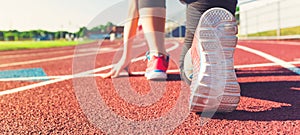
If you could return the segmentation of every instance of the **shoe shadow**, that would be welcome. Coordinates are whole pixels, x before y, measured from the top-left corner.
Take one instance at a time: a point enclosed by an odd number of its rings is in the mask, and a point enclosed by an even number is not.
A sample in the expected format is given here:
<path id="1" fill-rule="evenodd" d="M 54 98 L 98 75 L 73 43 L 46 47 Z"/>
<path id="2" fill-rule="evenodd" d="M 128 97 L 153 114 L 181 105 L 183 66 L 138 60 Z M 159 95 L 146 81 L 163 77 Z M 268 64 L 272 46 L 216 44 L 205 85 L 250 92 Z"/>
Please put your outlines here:
<path id="1" fill-rule="evenodd" d="M 214 115 L 213 119 L 223 119 L 234 120 L 247 121 L 251 120 L 258 121 L 273 121 L 300 120 L 300 81 L 293 79 L 296 81 L 277 81 L 272 79 L 272 81 L 256 82 L 252 82 L 240 83 L 241 89 L 241 94 L 242 98 L 246 99 L 239 105 L 241 109 L 235 111 L 231 113 L 218 113 Z M 260 71 L 254 74 L 252 74 L 245 72 L 238 72 L 238 76 L 246 76 L 250 77 L 261 76 L 270 78 L 273 76 L 281 76 L 286 78 L 299 77 L 295 74 L 290 72 L 285 69 L 278 69 L 271 71 Z"/>
<path id="2" fill-rule="evenodd" d="M 182 80 L 180 74 L 168 74 L 168 77 L 166 81 L 181 81 Z"/>
<path id="3" fill-rule="evenodd" d="M 238 77 L 257 77 L 262 76 L 260 77 L 265 76 L 292 76 L 296 75 L 292 72 L 286 69 L 278 68 L 277 69 L 271 70 L 260 70 L 256 71 L 250 70 L 236 70 L 237 76 Z"/>

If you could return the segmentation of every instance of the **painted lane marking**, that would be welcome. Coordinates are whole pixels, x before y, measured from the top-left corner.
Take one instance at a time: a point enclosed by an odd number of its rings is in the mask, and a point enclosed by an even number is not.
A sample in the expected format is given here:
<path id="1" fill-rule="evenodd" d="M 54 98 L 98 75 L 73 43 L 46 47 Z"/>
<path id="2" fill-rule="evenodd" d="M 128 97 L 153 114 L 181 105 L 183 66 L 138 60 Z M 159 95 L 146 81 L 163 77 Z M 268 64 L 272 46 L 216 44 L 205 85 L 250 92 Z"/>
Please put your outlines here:
<path id="1" fill-rule="evenodd" d="M 15 81 L 20 81 L 37 80 L 42 80 L 57 79 L 65 77 L 70 77 L 77 78 L 72 75 L 62 75 L 58 76 L 49 76 L 29 77 L 11 78 L 2 78 L 1 77 L 0 82 Z M 233 67 L 236 69 L 250 68 L 265 67 L 280 66 L 280 64 L 274 63 L 262 63 L 260 64 L 255 64 L 241 65 L 237 65 Z M 90 75 L 78 76 L 79 77 L 101 77 L 105 74 L 94 74 Z M 167 73 L 178 73 L 181 71 L 178 69 L 174 69 L 172 70 L 168 70 Z M 138 71 L 140 72 L 132 72 L 133 75 L 142 75 L 146 72 L 142 71 Z M 288 62 L 286 63 L 293 64 L 300 64 L 300 61 L 291 61 L 293 62 Z M 136 59 L 138 60 L 145 59 L 143 58 L 139 58 L 141 59 Z"/>
<path id="2" fill-rule="evenodd" d="M 36 77 L 32 76 L 24 77 L 13 78 L 5 77 L 6 78 L 2 77 L 0 80 L 1 81 L 20 81 L 37 80 L 54 79 L 59 79 L 65 77 L 70 77 L 77 78 L 72 75 L 62 75 L 60 76 L 44 76 Z M 276 63 L 263 63 L 259 64 L 253 64 L 243 65 L 239 65 L 233 66 L 237 69 L 248 68 L 265 67 L 276 66 L 280 66 L 280 64 Z M 286 63 L 293 64 L 300 64 L 300 62 L 297 58 L 296 61 L 288 62 Z M 179 70 L 168 70 L 168 73 L 175 73 L 179 72 Z M 140 57 L 140 58 L 133 59 L 133 63 L 134 62 L 144 59 L 144 57 Z M 144 74 L 144 72 L 133 72 L 133 74 L 138 75 Z M 82 76 L 77 76 L 80 77 L 90 77 L 94 75 L 84 75 Z M 100 76 L 100 77 L 104 75 L 102 74 L 93 74 L 97 77 Z M 114 51 L 116 51 L 115 49 Z"/>
<path id="3" fill-rule="evenodd" d="M 73 53 L 74 51 L 75 50 L 70 50 L 70 49 L 68 50 L 53 51 L 43 52 L 36 53 L 26 54 L 22 54 L 8 55 L 4 55 L 0 57 L 3 59 L 16 58 L 23 57 L 27 57 L 38 56 L 46 54 L 54 54 L 69 53 Z M 97 49 L 99 48 L 92 48 L 88 50 L 82 49 L 78 51 L 82 52 L 87 52 L 98 51 Z M 101 48 L 100 51 L 112 51 L 113 48 Z"/>
<path id="4" fill-rule="evenodd" d="M 260 64 L 254 64 L 240 65 L 234 66 L 236 69 L 249 68 L 264 67 L 279 66 L 281 65 L 277 63 L 262 63 Z M 288 62 L 286 63 L 293 64 L 300 64 L 300 61 L 294 61 L 290 62 Z"/>
<path id="5" fill-rule="evenodd" d="M 78 52 L 98 52 L 99 48 L 89 48 L 87 49 L 79 49 Z M 109 51 L 107 52 L 115 50 L 114 48 L 100 48 L 100 53 L 102 51 L 106 52 L 104 51 Z"/>
<path id="6" fill-rule="evenodd" d="M 83 72 L 76 74 L 72 75 L 74 76 L 69 76 L 53 80 L 46 81 L 38 83 L 25 86 L 12 89 L 3 91 L 0 92 L 0 96 L 2 96 L 19 92 L 24 91 L 35 88 L 51 84 L 61 82 L 67 80 L 72 79 L 79 76 L 79 77 L 85 75 L 94 73 L 99 72 L 110 69 L 114 66 L 113 65 L 110 65 L 106 66 L 91 70 Z M 175 45 L 167 49 L 168 52 L 177 49 L 179 47 L 179 43 L 177 42 L 169 42 Z M 145 59 L 145 56 L 141 56 L 143 57 L 136 58 L 131 61 L 134 62 Z"/>
<path id="7" fill-rule="evenodd" d="M 1 77 L 0 82 L 17 81 L 22 81 L 39 80 L 44 80 L 57 79 L 66 78 L 64 77 L 70 78 L 68 77 L 75 78 L 92 77 L 102 77 L 106 74 L 102 73 L 98 73 L 100 74 L 87 74 L 75 76 L 74 75 L 70 75 L 54 76 L 45 76 L 33 77 L 29 77 L 13 78 L 2 78 Z M 145 71 L 139 71 L 137 72 L 132 72 L 133 75 L 141 75 L 141 76 L 145 74 Z M 181 71 L 178 69 L 174 69 L 172 70 L 168 70 L 167 73 L 178 73 Z"/>
<path id="8" fill-rule="evenodd" d="M 256 50 L 248 47 L 237 45 L 237 48 L 260 56 L 265 58 L 266 59 L 267 59 L 285 68 L 299 75 L 300 75 L 300 68 L 297 67 L 292 64 L 289 63 L 285 61 L 275 57 L 269 54 L 265 53 L 261 51 Z"/>
<path id="9" fill-rule="evenodd" d="M 45 76 L 31 77 L 27 77 L 11 78 L 1 78 L 0 81 L 1 82 L 18 81 L 23 81 L 38 80 L 44 80 L 57 79 L 65 77 L 69 77 L 71 75 L 64 75 L 60 76 Z"/>
<path id="10" fill-rule="evenodd" d="M 8 70 L 0 71 L 0 80 L 3 79 L 8 79 L 8 80 L 12 78 L 18 79 L 19 78 L 25 78 L 34 77 L 43 76 L 47 76 L 43 69 L 41 68 L 29 68 L 27 69 L 10 70 Z M 35 81 L 48 80 L 46 79 L 32 79 L 30 80 L 27 81 Z"/>
<path id="11" fill-rule="evenodd" d="M 71 79 L 73 77 L 63 77 L 65 78 L 61 78 L 53 80 L 46 81 L 38 83 L 25 86 L 17 88 L 12 89 L 10 90 L 2 91 L 0 92 L 0 96 L 11 94 L 23 91 L 34 88 L 44 86 L 46 85 L 55 83 Z"/>
<path id="12" fill-rule="evenodd" d="M 11 58 L 21 57 L 30 56 L 34 56 L 39 55 L 52 53 L 50 54 L 56 54 L 68 52 L 74 52 L 74 48 L 63 48 L 61 49 L 65 49 L 67 50 L 62 50 L 59 48 L 44 48 L 48 52 L 38 52 L 36 53 L 32 50 L 22 50 L 20 51 L 24 54 L 13 54 L 11 53 L 0 55 L 1 56 L 0 58 L 6 58 L 4 59 Z M 83 46 L 91 44 L 97 44 L 95 41 L 94 43 L 91 43 L 80 45 L 77 46 Z M 119 44 L 112 44 L 109 46 L 116 46 Z M 101 41 L 102 40 L 98 41 L 101 42 Z M 103 49 L 105 48 L 100 48 Z M 37 51 L 39 51 L 38 49 Z"/>
<path id="13" fill-rule="evenodd" d="M 3 67 L 8 67 L 13 66 L 33 64 L 37 63 L 46 62 L 52 61 L 61 60 L 67 59 L 74 58 L 74 54 L 70 55 L 64 56 L 59 57 L 49 58 L 34 60 L 26 61 L 11 63 L 2 64 L 1 63 L 0 68 Z M 98 54 L 97 52 L 91 52 L 93 53 L 89 53 L 77 54 L 76 57 L 82 57 L 91 55 Z M 123 49 L 115 49 L 110 51 L 106 51 L 102 53 L 100 53 L 100 54 L 113 52 L 118 51 Z M 140 45 L 133 46 L 133 48 L 137 48 L 141 47 L 145 45 L 145 43 L 144 43 Z M 100 50 L 101 52 L 101 49 Z"/>
<path id="14" fill-rule="evenodd" d="M 52 61 L 61 60 L 67 59 L 74 58 L 74 55 L 66 55 L 68 56 L 56 57 L 43 59 L 35 60 L 20 62 L 11 63 L 5 64 L 1 64 L 0 67 L 6 67 L 13 66 L 33 64 L 37 63 L 46 62 Z M 96 53 L 87 53 L 83 54 L 80 54 L 76 55 L 76 57 L 80 57 L 87 56 L 95 54 Z"/>
<path id="15" fill-rule="evenodd" d="M 282 45 L 288 45 L 299 46 L 300 44 L 300 42 L 294 42 L 280 41 L 252 41 L 250 42 L 255 42 L 259 44 L 265 44 L 263 43 L 270 44 L 275 45 L 273 44 Z"/>

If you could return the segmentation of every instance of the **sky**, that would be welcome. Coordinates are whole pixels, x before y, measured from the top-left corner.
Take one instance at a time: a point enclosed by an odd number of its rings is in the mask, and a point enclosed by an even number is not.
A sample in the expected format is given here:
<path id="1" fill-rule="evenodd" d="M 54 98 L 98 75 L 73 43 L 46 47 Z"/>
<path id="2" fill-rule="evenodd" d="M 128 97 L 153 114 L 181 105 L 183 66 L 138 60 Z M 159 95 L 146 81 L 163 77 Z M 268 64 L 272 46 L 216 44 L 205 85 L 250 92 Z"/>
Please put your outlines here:
<path id="1" fill-rule="evenodd" d="M 121 25 L 126 20 L 128 0 L 0 0 L 0 30 L 16 30 L 23 31 L 36 29 L 40 29 L 52 31 L 64 30 L 72 32 L 78 31 L 79 28 L 83 26 L 90 26 L 90 27 L 101 24 L 104 24 L 108 21 Z M 167 18 L 176 20 L 180 16 L 184 15 L 185 6 L 177 1 L 180 0 L 167 0 Z M 242 1 L 249 1 L 247 0 L 239 0 Z"/>

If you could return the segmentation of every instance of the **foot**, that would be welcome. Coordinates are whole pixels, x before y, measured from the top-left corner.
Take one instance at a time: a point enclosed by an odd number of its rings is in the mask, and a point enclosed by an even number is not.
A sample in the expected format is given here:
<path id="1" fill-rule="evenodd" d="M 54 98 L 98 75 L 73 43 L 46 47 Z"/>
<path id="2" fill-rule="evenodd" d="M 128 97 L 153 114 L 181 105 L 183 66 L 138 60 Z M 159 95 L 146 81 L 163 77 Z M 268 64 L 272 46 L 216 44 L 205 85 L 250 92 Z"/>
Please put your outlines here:
<path id="1" fill-rule="evenodd" d="M 234 17 L 231 13 L 224 9 L 220 8 L 212 8 L 205 12 L 200 19 L 198 26 L 196 31 L 194 41 L 191 50 L 191 54 L 193 66 L 193 75 L 191 86 L 191 97 L 190 101 L 191 105 L 191 110 L 197 112 L 215 111 L 222 112 L 230 112 L 235 110 L 239 102 L 240 98 L 240 87 L 238 83 L 234 68 L 233 56 L 237 41 L 237 25 Z"/>
<path id="2" fill-rule="evenodd" d="M 154 55 L 150 55 L 149 51 L 146 55 L 148 61 L 145 76 L 148 80 L 163 80 L 167 79 L 167 75 L 166 73 L 169 63 L 169 56 L 164 55 L 160 54 Z"/>

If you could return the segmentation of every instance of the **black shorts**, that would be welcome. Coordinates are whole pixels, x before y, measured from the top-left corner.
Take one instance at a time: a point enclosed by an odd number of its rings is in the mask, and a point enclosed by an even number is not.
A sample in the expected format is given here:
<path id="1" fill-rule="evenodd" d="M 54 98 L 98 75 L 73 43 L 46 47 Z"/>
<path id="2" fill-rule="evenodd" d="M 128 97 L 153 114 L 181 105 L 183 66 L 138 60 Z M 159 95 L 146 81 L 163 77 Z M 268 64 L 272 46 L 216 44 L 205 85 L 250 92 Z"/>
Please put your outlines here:
<path id="1" fill-rule="evenodd" d="M 157 7 L 166 8 L 166 0 L 138 0 L 138 5 L 139 9 L 143 8 L 152 7 Z"/>

